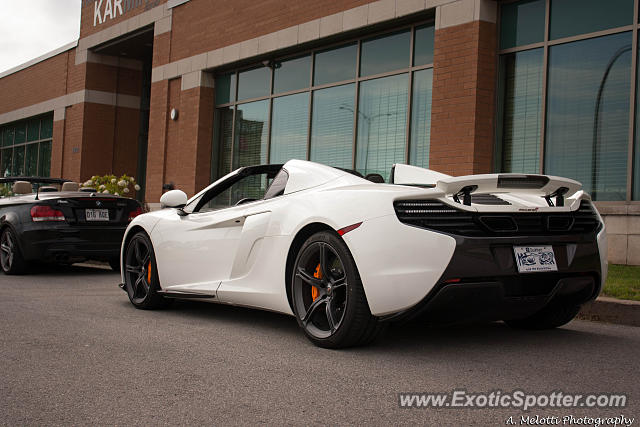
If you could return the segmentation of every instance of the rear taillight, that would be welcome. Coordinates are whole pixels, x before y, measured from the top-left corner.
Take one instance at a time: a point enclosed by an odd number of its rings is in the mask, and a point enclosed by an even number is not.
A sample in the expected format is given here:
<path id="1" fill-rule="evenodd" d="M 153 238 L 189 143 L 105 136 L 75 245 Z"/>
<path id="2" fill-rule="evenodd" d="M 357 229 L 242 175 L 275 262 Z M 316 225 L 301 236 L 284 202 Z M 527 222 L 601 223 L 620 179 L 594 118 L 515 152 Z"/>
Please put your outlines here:
<path id="1" fill-rule="evenodd" d="M 135 210 L 131 211 L 130 211 L 128 219 L 130 221 L 132 221 L 134 218 L 143 213 L 142 209 L 141 207 L 137 207 Z"/>
<path id="2" fill-rule="evenodd" d="M 48 221 L 64 221 L 65 219 L 63 212 L 57 209 L 44 205 L 38 206 L 33 206 L 30 211 L 31 215 L 33 221 L 37 222 Z"/>

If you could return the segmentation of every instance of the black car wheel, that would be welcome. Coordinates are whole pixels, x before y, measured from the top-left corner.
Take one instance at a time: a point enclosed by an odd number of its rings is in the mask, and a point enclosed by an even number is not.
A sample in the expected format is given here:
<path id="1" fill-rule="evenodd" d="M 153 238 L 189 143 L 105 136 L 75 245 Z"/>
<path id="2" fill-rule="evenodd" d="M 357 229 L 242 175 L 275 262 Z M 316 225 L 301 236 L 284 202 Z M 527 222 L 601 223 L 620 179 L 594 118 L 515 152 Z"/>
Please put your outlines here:
<path id="1" fill-rule="evenodd" d="M 370 312 L 362 284 L 354 261 L 347 247 L 340 237 L 330 232 L 320 232 L 311 236 L 303 245 L 299 251 L 294 266 L 291 282 L 291 290 L 294 312 L 300 326 L 311 341 L 319 346 L 329 348 L 340 348 L 366 344 L 374 340 L 383 327 Z"/>
<path id="2" fill-rule="evenodd" d="M 23 274 L 26 268 L 26 264 L 19 247 L 18 247 L 16 238 L 12 230 L 7 226 L 2 232 L 0 238 L 0 263 L 4 273 L 10 275 Z"/>
<path id="3" fill-rule="evenodd" d="M 131 302 L 136 308 L 145 309 L 152 309 L 161 308 L 167 305 L 168 301 L 161 295 L 156 292 L 160 290 L 155 257 L 151 242 L 147 235 L 143 232 L 139 232 L 132 237 L 129 241 L 125 253 L 125 288 Z"/>

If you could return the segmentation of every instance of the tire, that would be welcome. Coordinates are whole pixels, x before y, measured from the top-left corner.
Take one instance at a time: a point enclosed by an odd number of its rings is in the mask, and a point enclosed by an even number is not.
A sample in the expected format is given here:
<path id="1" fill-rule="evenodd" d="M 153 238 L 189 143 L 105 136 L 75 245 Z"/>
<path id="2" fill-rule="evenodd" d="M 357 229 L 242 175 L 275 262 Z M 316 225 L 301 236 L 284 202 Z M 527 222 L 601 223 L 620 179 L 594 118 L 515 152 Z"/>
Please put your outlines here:
<path id="1" fill-rule="evenodd" d="M 120 263 L 120 259 L 118 258 L 113 258 L 108 261 L 109 265 L 113 271 L 119 273 L 121 272 Z"/>
<path id="2" fill-rule="evenodd" d="M 368 344 L 376 339 L 384 327 L 371 313 L 355 263 L 347 247 L 340 237 L 330 231 L 323 231 L 315 234 L 308 238 L 297 254 L 291 279 L 291 291 L 293 310 L 299 325 L 309 339 L 317 346 L 327 348 L 343 348 Z"/>
<path id="3" fill-rule="evenodd" d="M 5 275 L 17 275 L 22 274 L 26 271 L 27 264 L 19 248 L 15 234 L 10 227 L 5 227 L 0 235 L 0 265 Z"/>
<path id="4" fill-rule="evenodd" d="M 580 310 L 581 306 L 576 304 L 571 304 L 564 301 L 557 301 L 545 307 L 538 312 L 528 317 L 521 319 L 517 319 L 505 320 L 505 323 L 511 327 L 518 329 L 535 330 L 553 329 L 564 325 L 568 323 L 576 317 Z"/>
<path id="5" fill-rule="evenodd" d="M 138 232 L 129 240 L 125 253 L 125 289 L 131 303 L 138 309 L 155 309 L 167 307 L 169 301 L 157 292 L 160 290 L 155 256 L 151 242 L 148 236 L 143 232 Z"/>

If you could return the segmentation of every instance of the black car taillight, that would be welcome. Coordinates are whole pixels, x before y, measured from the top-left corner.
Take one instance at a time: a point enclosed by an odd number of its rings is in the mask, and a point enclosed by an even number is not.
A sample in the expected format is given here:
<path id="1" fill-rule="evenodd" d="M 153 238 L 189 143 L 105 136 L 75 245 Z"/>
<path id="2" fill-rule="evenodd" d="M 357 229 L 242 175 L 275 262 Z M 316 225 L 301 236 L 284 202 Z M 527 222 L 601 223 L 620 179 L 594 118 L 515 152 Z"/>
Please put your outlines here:
<path id="1" fill-rule="evenodd" d="M 65 219 L 64 215 L 62 211 L 45 205 L 38 206 L 33 206 L 30 211 L 31 216 L 33 221 L 37 222 L 50 221 L 64 221 Z"/>

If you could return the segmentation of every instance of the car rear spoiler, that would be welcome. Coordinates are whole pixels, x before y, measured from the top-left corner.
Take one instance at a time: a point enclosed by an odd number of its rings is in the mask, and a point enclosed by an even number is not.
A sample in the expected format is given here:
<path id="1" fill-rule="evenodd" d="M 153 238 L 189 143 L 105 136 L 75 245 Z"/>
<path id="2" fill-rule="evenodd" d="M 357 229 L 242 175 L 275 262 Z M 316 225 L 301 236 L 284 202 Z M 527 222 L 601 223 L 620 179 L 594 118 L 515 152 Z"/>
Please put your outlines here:
<path id="1" fill-rule="evenodd" d="M 572 179 L 553 176 L 533 174 L 515 174 L 511 173 L 470 175 L 457 177 L 448 176 L 435 171 L 408 165 L 395 164 L 392 170 L 392 183 L 396 184 L 434 187 L 457 201 L 466 205 L 471 205 L 471 193 L 514 193 L 534 195 L 538 195 L 544 198 L 550 206 L 564 206 L 564 199 L 570 197 L 582 189 L 582 184 Z"/>

